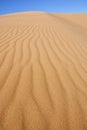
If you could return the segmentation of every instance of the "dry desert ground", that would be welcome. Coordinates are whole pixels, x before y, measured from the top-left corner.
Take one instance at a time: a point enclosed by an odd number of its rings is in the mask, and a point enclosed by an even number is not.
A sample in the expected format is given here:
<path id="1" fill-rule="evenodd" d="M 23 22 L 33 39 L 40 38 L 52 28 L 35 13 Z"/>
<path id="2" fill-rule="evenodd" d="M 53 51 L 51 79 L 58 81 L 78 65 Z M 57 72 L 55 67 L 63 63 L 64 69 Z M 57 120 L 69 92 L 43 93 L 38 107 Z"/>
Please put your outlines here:
<path id="1" fill-rule="evenodd" d="M 27 12 L 25 13 L 17 13 L 8 15 L 0 16 L 0 130 L 87 130 L 87 14 L 52 14 L 40 12 Z"/>

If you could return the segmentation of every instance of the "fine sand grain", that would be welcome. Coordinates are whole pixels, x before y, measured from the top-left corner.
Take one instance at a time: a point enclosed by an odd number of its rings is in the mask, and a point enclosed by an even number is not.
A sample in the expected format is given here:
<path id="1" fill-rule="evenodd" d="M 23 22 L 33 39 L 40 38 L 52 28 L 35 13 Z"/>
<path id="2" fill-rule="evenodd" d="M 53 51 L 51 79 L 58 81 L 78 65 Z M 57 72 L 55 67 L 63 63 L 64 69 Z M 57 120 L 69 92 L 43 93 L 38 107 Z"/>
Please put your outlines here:
<path id="1" fill-rule="evenodd" d="M 51 14 L 40 12 L 29 12 L 25 13 L 22 13 L 0 16 L 0 130 L 87 130 L 87 15 L 85 14 L 65 14 Z"/>

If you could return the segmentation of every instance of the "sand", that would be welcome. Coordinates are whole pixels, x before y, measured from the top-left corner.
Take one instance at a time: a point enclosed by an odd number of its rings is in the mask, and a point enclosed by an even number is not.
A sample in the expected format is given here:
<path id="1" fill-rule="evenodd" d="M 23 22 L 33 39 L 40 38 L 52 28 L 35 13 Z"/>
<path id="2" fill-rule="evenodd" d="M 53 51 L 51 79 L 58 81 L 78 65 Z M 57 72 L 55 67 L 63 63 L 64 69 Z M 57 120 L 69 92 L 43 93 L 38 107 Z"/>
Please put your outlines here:
<path id="1" fill-rule="evenodd" d="M 19 13 L 1 16 L 0 17 L 0 130 L 87 130 L 87 14 L 52 14 L 40 12 L 27 12 L 25 13 Z"/>

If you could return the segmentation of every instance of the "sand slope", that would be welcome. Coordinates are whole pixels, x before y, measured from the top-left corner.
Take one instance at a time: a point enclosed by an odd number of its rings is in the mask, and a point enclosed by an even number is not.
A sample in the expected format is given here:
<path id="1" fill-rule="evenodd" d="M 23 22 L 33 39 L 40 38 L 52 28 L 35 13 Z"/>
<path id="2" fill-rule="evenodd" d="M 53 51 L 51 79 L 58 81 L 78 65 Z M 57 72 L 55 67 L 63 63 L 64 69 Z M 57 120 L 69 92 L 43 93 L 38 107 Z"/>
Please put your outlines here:
<path id="1" fill-rule="evenodd" d="M 87 15 L 71 15 L 56 14 L 52 14 L 37 12 L 33 12 L 29 13 L 21 13 L 8 15 L 4 16 L 0 16 L 0 130 L 87 130 Z"/>

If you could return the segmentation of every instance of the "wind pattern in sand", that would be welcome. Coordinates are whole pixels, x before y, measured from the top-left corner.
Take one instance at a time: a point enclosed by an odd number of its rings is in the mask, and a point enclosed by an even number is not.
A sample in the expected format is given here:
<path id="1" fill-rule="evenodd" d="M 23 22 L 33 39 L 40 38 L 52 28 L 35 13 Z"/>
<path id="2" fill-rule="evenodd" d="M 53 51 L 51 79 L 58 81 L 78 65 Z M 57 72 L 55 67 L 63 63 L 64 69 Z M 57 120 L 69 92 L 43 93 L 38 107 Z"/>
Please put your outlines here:
<path id="1" fill-rule="evenodd" d="M 30 12 L 32 13 L 22 13 L 4 16 L 0 16 L 0 130 L 87 130 L 87 23 L 87 15 L 71 15 L 40 13 Z"/>

